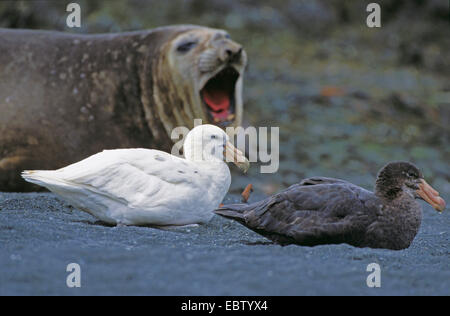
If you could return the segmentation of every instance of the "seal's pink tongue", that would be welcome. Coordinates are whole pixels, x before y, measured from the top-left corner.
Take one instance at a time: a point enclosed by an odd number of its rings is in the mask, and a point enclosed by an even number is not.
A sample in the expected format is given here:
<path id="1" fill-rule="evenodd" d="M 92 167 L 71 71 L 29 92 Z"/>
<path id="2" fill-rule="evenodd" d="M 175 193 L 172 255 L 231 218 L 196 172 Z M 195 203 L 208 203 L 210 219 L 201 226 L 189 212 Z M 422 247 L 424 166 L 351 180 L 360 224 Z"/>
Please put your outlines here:
<path id="1" fill-rule="evenodd" d="M 228 110 L 230 105 L 230 100 L 227 92 L 222 90 L 210 89 L 205 89 L 203 92 L 203 96 L 204 100 L 211 109 L 215 112 L 229 112 L 225 110 Z"/>

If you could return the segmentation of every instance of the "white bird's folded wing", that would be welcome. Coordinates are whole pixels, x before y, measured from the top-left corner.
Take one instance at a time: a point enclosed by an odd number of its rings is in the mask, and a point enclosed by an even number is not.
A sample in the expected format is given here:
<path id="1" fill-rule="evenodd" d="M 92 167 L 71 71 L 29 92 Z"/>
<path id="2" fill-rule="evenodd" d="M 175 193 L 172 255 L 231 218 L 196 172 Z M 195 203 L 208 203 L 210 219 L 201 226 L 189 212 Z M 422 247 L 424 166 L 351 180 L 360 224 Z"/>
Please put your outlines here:
<path id="1" fill-rule="evenodd" d="M 104 151 L 79 162 L 58 170 L 54 171 L 54 177 L 66 184 L 106 196 L 116 200 L 120 200 L 132 207 L 144 205 L 149 208 L 166 203 L 169 198 L 178 194 L 182 195 L 196 187 L 192 180 L 194 173 L 198 172 L 194 164 L 182 159 L 157 150 L 139 149 L 118 149 Z"/>

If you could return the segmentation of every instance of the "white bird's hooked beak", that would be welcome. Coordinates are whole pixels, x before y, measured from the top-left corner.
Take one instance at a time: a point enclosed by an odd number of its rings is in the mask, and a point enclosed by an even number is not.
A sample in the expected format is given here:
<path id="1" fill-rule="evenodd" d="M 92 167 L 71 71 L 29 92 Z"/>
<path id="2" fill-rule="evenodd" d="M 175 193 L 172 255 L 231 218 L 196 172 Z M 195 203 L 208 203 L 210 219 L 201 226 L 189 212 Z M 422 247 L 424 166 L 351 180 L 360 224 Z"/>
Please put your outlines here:
<path id="1" fill-rule="evenodd" d="M 239 150 L 232 144 L 228 141 L 227 141 L 225 146 L 224 147 L 224 155 L 226 159 L 227 162 L 233 162 L 237 167 L 238 165 L 239 169 L 245 173 L 247 172 L 250 166 L 250 163 L 243 153 Z"/>

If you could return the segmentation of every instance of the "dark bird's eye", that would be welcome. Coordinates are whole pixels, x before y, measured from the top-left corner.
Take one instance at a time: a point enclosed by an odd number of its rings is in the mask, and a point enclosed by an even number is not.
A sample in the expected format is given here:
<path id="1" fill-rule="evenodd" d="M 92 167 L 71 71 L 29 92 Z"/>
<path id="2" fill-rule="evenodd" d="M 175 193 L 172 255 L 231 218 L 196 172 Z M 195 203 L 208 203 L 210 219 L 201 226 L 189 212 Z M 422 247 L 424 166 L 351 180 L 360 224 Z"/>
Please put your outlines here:
<path id="1" fill-rule="evenodd" d="M 181 44 L 177 47 L 177 51 L 181 53 L 184 53 L 188 51 L 193 48 L 193 47 L 197 45 L 197 42 L 193 41 L 188 41 L 190 42 L 185 42 Z"/>
<path id="2" fill-rule="evenodd" d="M 416 177 L 417 177 L 415 173 L 410 171 L 410 172 L 407 173 L 407 176 L 411 178 Z"/>

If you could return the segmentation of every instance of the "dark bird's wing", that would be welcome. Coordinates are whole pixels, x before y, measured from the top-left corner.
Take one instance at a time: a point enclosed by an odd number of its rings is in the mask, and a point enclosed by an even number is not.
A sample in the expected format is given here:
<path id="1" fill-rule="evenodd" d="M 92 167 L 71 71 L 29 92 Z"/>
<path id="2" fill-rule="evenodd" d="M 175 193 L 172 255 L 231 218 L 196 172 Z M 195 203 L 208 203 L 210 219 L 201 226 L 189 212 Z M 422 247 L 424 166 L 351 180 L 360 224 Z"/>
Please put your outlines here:
<path id="1" fill-rule="evenodd" d="M 297 184 L 292 185 L 295 186 L 312 185 L 323 184 L 332 184 L 337 183 L 353 185 L 349 182 L 344 180 L 332 178 L 324 177 L 310 177 L 312 178 L 307 178 L 302 180 L 302 181 Z"/>
<path id="2" fill-rule="evenodd" d="M 347 243 L 357 245 L 362 241 L 367 225 L 376 215 L 375 196 L 370 192 L 345 181 L 327 178 L 310 178 L 292 186 L 280 193 L 259 202 L 248 205 L 244 204 L 228 205 L 216 210 L 217 214 L 236 220 L 247 227 L 268 238 L 282 244 L 296 243 L 310 246 L 324 244 Z"/>

